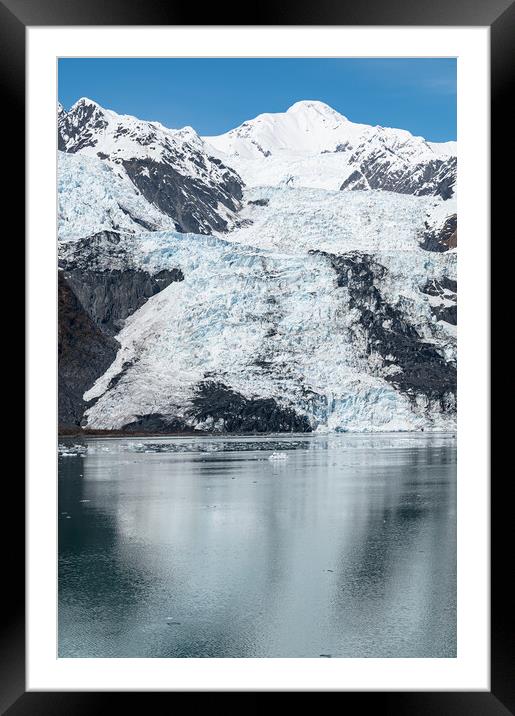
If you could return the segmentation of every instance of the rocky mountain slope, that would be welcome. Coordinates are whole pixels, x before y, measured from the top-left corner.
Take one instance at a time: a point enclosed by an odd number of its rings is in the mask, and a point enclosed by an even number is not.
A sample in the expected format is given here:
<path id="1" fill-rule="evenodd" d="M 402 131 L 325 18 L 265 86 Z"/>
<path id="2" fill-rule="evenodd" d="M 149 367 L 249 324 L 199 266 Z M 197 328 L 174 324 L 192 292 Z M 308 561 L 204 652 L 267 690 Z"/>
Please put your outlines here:
<path id="1" fill-rule="evenodd" d="M 58 272 L 58 409 L 60 429 L 75 429 L 80 425 L 86 405 L 82 395 L 92 385 L 96 378 L 106 370 L 115 358 L 119 347 L 118 342 L 110 336 L 106 336 L 95 324 L 83 307 L 61 271 Z"/>
<path id="2" fill-rule="evenodd" d="M 149 221 L 154 221 L 160 213 L 172 219 L 175 228 L 181 231 L 194 231 L 200 233 L 210 233 L 214 230 L 225 232 L 233 222 L 240 205 L 243 182 L 236 172 L 223 164 L 220 159 L 211 155 L 207 146 L 191 127 L 178 130 L 171 130 L 156 122 L 143 121 L 131 116 L 116 114 L 83 97 L 66 112 L 60 104 L 58 110 L 58 149 L 63 152 L 88 157 L 107 163 L 111 170 L 125 184 L 128 179 L 133 185 L 129 193 L 134 202 L 134 194 L 139 195 L 151 206 Z M 93 172 L 100 173 L 101 169 L 91 164 Z"/>

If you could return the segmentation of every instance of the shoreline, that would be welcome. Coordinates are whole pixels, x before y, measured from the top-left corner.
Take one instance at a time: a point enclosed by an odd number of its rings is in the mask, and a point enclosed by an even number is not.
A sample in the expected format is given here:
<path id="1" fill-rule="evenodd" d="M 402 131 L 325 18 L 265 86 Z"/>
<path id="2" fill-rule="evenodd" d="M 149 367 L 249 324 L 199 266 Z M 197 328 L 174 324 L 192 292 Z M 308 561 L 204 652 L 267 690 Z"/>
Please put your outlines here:
<path id="1" fill-rule="evenodd" d="M 286 438 L 290 436 L 298 437 L 358 435 L 407 435 L 419 434 L 432 435 L 445 434 L 457 436 L 457 430 L 418 430 L 378 431 L 341 431 L 319 432 L 314 431 L 301 433 L 290 432 L 228 433 L 212 433 L 205 431 L 187 431 L 163 432 L 159 433 L 140 431 L 129 432 L 121 430 L 98 430 L 92 429 L 79 431 L 70 430 L 58 431 L 58 439 L 67 438 L 101 437 L 108 438 L 156 438 L 179 437 L 187 438 L 196 437 L 203 437 L 227 439 L 237 437 L 245 438 L 249 437 L 253 438 L 277 436 Z"/>
<path id="2" fill-rule="evenodd" d="M 85 437 L 173 437 L 213 436 L 217 434 L 199 431 L 175 431 L 158 433 L 146 431 L 132 431 L 91 429 L 87 430 L 59 429 L 57 433 L 58 438 L 67 438 L 72 437 L 76 438 Z"/>

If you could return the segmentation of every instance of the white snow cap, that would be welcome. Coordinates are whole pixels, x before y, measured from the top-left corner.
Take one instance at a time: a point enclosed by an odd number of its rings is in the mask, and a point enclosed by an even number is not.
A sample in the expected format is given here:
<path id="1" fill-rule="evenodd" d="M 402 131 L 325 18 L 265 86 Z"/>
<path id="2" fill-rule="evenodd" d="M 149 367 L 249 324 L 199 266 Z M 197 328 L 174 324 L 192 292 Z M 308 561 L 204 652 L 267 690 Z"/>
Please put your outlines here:
<path id="1" fill-rule="evenodd" d="M 324 150 L 333 151 L 338 144 L 358 136 L 367 126 L 353 123 L 345 117 L 325 103 L 314 100 L 304 100 L 295 103 L 284 112 L 270 113 L 263 113 L 224 134 L 205 138 L 215 149 L 227 155 L 249 160 L 266 158 L 287 152 L 304 156 L 318 154 Z"/>
<path id="2" fill-rule="evenodd" d="M 287 113 L 289 114 L 304 113 L 315 113 L 328 118 L 349 121 L 346 117 L 338 112 L 326 103 L 316 100 L 302 100 L 295 103 L 288 108 Z"/>
<path id="3" fill-rule="evenodd" d="M 76 101 L 70 108 L 70 112 L 79 107 L 84 106 L 92 106 L 102 110 L 104 109 L 95 101 L 87 97 L 82 97 Z"/>

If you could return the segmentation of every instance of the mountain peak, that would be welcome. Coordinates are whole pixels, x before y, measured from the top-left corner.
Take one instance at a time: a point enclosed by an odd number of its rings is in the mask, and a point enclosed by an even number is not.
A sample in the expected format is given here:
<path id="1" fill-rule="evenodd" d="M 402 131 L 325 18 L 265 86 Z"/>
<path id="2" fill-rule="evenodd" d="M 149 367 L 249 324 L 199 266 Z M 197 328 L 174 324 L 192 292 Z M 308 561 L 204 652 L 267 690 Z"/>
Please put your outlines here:
<path id="1" fill-rule="evenodd" d="M 227 154 L 249 159 L 256 158 L 269 158 L 277 153 L 292 152 L 297 155 L 301 153 L 319 155 L 321 151 L 334 151 L 338 145 L 343 144 L 362 129 L 362 125 L 354 124 L 327 104 L 317 100 L 302 100 L 295 103 L 284 112 L 261 114 L 224 134 L 205 138 L 215 148 Z"/>
<path id="2" fill-rule="evenodd" d="M 287 114 L 296 114 L 300 113 L 305 114 L 318 114 L 324 117 L 333 119 L 336 118 L 348 121 L 347 118 L 342 115 L 326 103 L 316 100 L 303 100 L 296 102 L 287 109 Z"/>
<path id="3" fill-rule="evenodd" d="M 95 101 L 87 97 L 82 97 L 76 101 L 71 107 L 69 111 L 71 112 L 76 109 L 84 107 L 90 107 L 102 110 L 103 108 Z"/>

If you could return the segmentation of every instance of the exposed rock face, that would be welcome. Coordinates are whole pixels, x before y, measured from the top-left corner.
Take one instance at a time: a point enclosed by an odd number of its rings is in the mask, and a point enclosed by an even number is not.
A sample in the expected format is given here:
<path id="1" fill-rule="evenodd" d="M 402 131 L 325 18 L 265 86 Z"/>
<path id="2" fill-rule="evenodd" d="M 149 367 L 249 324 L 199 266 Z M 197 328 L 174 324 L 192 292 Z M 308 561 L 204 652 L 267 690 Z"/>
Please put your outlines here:
<path id="1" fill-rule="evenodd" d="M 136 420 L 123 426 L 122 430 L 129 433 L 134 433 L 143 432 L 141 433 L 165 434 L 181 432 L 188 432 L 192 429 L 180 419 L 170 416 L 163 415 L 159 413 L 140 415 L 136 416 Z"/>
<path id="2" fill-rule="evenodd" d="M 86 404 L 82 398 L 83 394 L 108 367 L 115 358 L 119 345 L 115 339 L 101 331 L 84 309 L 65 277 L 63 272 L 59 270 L 58 277 L 58 412 L 60 428 L 79 428 Z"/>
<path id="3" fill-rule="evenodd" d="M 342 184 L 339 190 L 356 190 L 375 189 L 419 196 L 430 195 L 440 196 L 444 199 L 448 199 L 453 195 L 456 178 L 456 157 L 451 157 L 444 159 L 438 158 L 411 166 L 407 164 L 399 168 L 385 158 L 383 154 L 371 155 L 360 162 L 359 167 Z M 352 156 L 350 162 L 356 164 L 359 160 L 359 156 Z"/>
<path id="4" fill-rule="evenodd" d="M 457 325 L 457 305 L 455 304 L 451 306 L 439 305 L 441 306 L 432 306 L 432 310 L 437 319 L 445 322 L 455 326 Z"/>
<path id="5" fill-rule="evenodd" d="M 445 321 L 451 325 L 457 326 L 457 281 L 444 276 L 442 279 L 429 281 L 421 288 L 422 292 L 430 296 L 431 305 L 431 309 L 437 320 Z"/>
<path id="6" fill-rule="evenodd" d="M 127 432 L 144 432 L 161 433 L 190 432 L 196 424 L 211 432 L 228 433 L 308 432 L 312 429 L 307 417 L 297 414 L 294 410 L 282 407 L 272 398 L 247 398 L 222 383 L 207 380 L 197 385 L 197 393 L 186 421 L 171 415 L 156 413 L 136 416 L 136 420 L 124 425 L 122 429 Z"/>
<path id="7" fill-rule="evenodd" d="M 107 127 L 107 121 L 100 107 L 94 103 L 77 103 L 74 113 L 67 113 L 61 106 L 58 117 L 58 150 L 75 153 L 87 147 L 93 147 L 97 144 L 96 136 L 99 132 Z"/>
<path id="8" fill-rule="evenodd" d="M 66 279 L 86 311 L 100 328 L 110 334 L 116 334 L 121 328 L 125 319 L 144 304 L 148 298 L 158 293 L 173 282 L 183 280 L 183 274 L 179 269 L 165 270 L 153 275 L 141 270 L 129 269 L 125 270 L 87 271 L 77 269 L 66 272 Z"/>
<path id="9" fill-rule="evenodd" d="M 233 173 L 227 171 L 217 185 L 215 190 L 197 178 L 179 174 L 171 162 L 159 163 L 146 159 L 124 160 L 123 165 L 130 179 L 146 199 L 157 207 L 164 213 L 173 218 L 179 231 L 206 234 L 216 231 L 226 231 L 228 227 L 227 220 L 219 213 L 219 204 L 225 206 L 228 211 L 236 212 L 240 207 L 239 202 L 242 197 L 242 186 Z M 204 162 L 200 153 L 195 153 L 195 160 L 200 163 Z"/>
<path id="10" fill-rule="evenodd" d="M 73 241 L 59 243 L 59 267 L 68 271 L 76 269 L 89 270 L 124 269 L 136 268 L 128 251 L 126 237 L 118 231 L 101 231 Z"/>
<path id="11" fill-rule="evenodd" d="M 265 198 L 261 198 L 263 199 L 250 200 L 247 202 L 249 205 L 260 206 L 267 206 L 269 203 L 269 199 Z"/>
<path id="12" fill-rule="evenodd" d="M 220 432 L 240 432 L 253 433 L 276 432 L 311 432 L 311 426 L 307 416 L 297 414 L 294 410 L 282 407 L 272 398 L 247 398 L 229 388 L 225 384 L 209 381 L 205 381 L 199 385 L 197 395 L 193 401 L 193 414 L 196 420 Z"/>
<path id="13" fill-rule="evenodd" d="M 448 292 L 455 294 L 457 293 L 457 281 L 454 280 L 444 275 L 440 280 L 432 280 L 427 282 L 424 287 L 423 292 L 432 296 L 440 296 Z"/>
<path id="14" fill-rule="evenodd" d="M 420 395 L 438 404 L 443 412 L 455 410 L 456 382 L 456 364 L 446 361 L 433 345 L 423 340 L 415 329 L 398 310 L 384 299 L 378 287 L 385 273 L 385 268 L 379 264 L 369 255 L 354 252 L 343 256 L 326 254 L 337 274 L 338 285 L 348 289 L 350 297 L 350 306 L 359 310 L 359 322 L 368 336 L 368 352 L 382 359 L 382 367 L 393 367 L 397 369 L 384 375 L 385 379 L 397 388 L 414 399 Z"/>
<path id="15" fill-rule="evenodd" d="M 370 189 L 365 176 L 358 170 L 354 170 L 341 185 L 340 188 L 341 191 L 350 190 L 357 191 Z"/>
<path id="16" fill-rule="evenodd" d="M 131 251 L 138 242 L 135 238 L 110 231 L 104 231 L 77 241 L 60 245 L 59 267 L 64 270 L 66 278 L 85 310 L 100 328 L 110 334 L 114 334 L 120 330 L 125 319 L 144 304 L 147 299 L 161 291 L 173 282 L 182 281 L 184 277 L 182 271 L 177 268 L 168 269 L 153 273 L 143 270 L 135 264 Z"/>
<path id="17" fill-rule="evenodd" d="M 445 220 L 442 226 L 435 228 L 431 228 L 426 223 L 426 228 L 421 245 L 422 248 L 428 251 L 439 252 L 444 252 L 457 247 L 457 215 L 454 214 Z"/>

